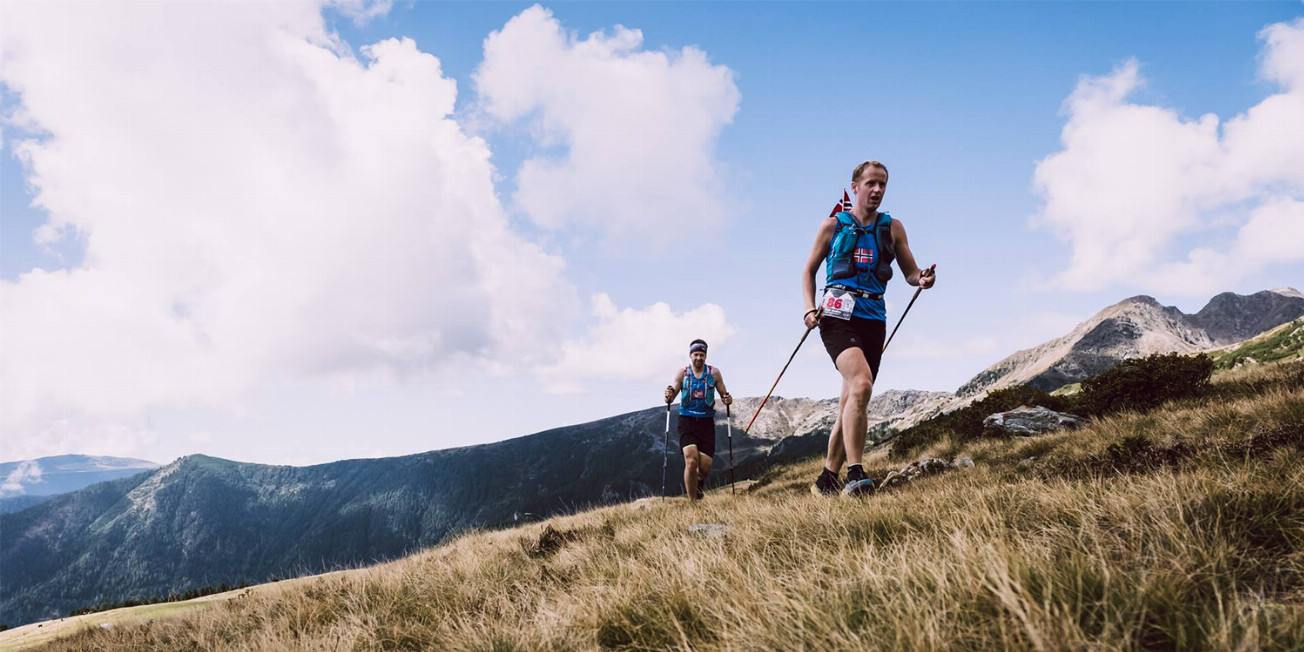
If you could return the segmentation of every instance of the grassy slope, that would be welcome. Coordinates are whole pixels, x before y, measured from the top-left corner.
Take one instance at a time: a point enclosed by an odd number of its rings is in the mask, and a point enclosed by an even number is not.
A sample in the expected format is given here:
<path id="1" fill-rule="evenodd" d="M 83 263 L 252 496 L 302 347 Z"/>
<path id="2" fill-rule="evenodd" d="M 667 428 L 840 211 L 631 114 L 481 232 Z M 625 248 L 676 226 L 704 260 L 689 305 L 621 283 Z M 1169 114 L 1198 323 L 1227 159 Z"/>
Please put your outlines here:
<path id="1" fill-rule="evenodd" d="M 363 573 L 368 569 L 354 569 L 284 580 L 212 594 L 189 600 L 168 602 L 120 608 L 29 624 L 0 632 L 0 652 L 14 652 L 38 648 L 68 634 L 88 629 L 100 628 L 107 623 L 112 627 L 139 624 L 166 617 L 189 613 L 217 606 L 229 600 L 248 599 L 252 594 L 268 599 L 280 599 L 285 593 L 303 585 L 336 576 Z"/>
<path id="2" fill-rule="evenodd" d="M 1277 327 L 1241 343 L 1220 350 L 1214 353 L 1215 365 L 1217 369 L 1230 369 L 1247 362 L 1264 363 L 1293 360 L 1304 358 L 1304 317 Z"/>
<path id="3" fill-rule="evenodd" d="M 222 597 L 213 596 L 182 602 L 172 602 L 117 609 L 91 614 L 31 624 L 0 633 L 0 649 L 6 652 L 36 648 L 49 643 L 62 636 L 87 628 L 133 624 L 214 606 L 214 599 L 226 599 L 225 594 L 217 594 Z"/>
<path id="4" fill-rule="evenodd" d="M 1107 418 L 1082 431 L 1025 440 L 982 440 L 962 446 L 940 443 L 926 453 L 972 456 L 977 467 L 928 479 L 861 501 L 812 497 L 806 487 L 820 466 L 815 460 L 774 471 L 734 499 L 720 492 L 696 507 L 677 501 L 616 506 L 506 531 L 471 534 L 406 559 L 360 571 L 309 580 L 278 594 L 256 591 L 242 599 L 138 625 L 82 631 L 51 646 L 58 650 L 119 649 L 661 649 L 730 650 L 905 648 L 1066 649 L 1156 648 L 1297 649 L 1304 647 L 1304 390 L 1299 383 L 1302 364 L 1231 371 L 1219 378 L 1223 399 L 1170 404 L 1152 413 Z M 728 523 L 729 533 L 713 538 L 688 533 L 693 523 Z M 877 452 L 867 462 L 876 478 L 897 465 Z"/>

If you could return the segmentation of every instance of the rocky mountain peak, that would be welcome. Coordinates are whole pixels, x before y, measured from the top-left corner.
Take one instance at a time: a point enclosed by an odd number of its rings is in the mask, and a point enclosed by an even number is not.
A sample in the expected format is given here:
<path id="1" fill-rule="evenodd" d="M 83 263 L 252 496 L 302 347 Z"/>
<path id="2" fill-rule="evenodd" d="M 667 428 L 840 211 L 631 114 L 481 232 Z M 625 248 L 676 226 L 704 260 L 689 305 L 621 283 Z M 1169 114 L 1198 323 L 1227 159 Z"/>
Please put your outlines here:
<path id="1" fill-rule="evenodd" d="M 1241 341 L 1304 315 L 1304 297 L 1291 288 L 1244 295 L 1227 292 L 1214 296 L 1200 312 L 1189 316 L 1173 306 L 1164 306 L 1152 297 L 1144 295 L 1131 297 L 1106 308 L 1079 325 L 1067 335 L 1009 356 L 980 373 L 958 390 L 961 397 L 976 397 L 990 390 L 1015 384 L 1024 384 L 1048 391 L 1101 373 L 1122 360 L 1159 353 L 1191 353 Z"/>
<path id="2" fill-rule="evenodd" d="M 1217 345 L 1224 345 L 1242 341 L 1259 333 L 1304 315 L 1304 297 L 1290 288 L 1284 288 L 1294 294 L 1275 291 L 1262 291 L 1249 295 L 1240 295 L 1229 292 L 1222 293 L 1212 298 L 1205 307 L 1191 317 L 1191 322 L 1206 331 Z"/>
<path id="3" fill-rule="evenodd" d="M 1123 300 L 1114 305 L 1120 307 L 1130 305 L 1141 305 L 1157 307 L 1162 307 L 1158 300 L 1153 297 L 1146 295 L 1137 295 Z"/>

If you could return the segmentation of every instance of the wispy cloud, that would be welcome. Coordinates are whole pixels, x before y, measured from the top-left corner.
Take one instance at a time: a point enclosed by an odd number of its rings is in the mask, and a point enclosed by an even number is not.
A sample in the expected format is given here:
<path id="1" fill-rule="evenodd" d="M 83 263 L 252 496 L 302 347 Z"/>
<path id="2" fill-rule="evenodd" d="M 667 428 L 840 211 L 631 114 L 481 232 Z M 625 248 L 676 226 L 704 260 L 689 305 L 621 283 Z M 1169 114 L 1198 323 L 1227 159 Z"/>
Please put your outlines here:
<path id="1" fill-rule="evenodd" d="M 44 473 L 38 462 L 27 460 L 19 463 L 0 483 L 0 497 L 4 497 L 24 494 L 29 486 L 40 482 Z"/>

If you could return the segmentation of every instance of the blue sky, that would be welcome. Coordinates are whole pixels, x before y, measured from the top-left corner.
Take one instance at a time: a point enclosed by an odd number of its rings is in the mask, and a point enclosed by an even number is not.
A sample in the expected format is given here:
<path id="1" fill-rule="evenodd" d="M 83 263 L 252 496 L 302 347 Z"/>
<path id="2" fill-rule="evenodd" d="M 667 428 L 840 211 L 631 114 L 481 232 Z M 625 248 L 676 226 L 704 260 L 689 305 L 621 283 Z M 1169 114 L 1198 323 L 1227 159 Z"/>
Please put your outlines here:
<path id="1" fill-rule="evenodd" d="M 0 66 L 4 148 L 0 153 L 0 272 L 4 315 L 5 459 L 74 452 L 168 459 L 193 451 L 258 462 L 297 463 L 404 453 L 490 441 L 655 405 L 690 336 L 704 334 L 735 395 L 762 395 L 802 334 L 798 273 L 817 227 L 861 160 L 879 158 L 892 170 L 884 208 L 906 224 L 918 259 L 938 265 L 938 285 L 918 301 L 885 359 L 877 387 L 952 390 L 1000 357 L 1059 335 L 1106 305 L 1143 292 L 1191 313 L 1219 291 L 1250 292 L 1304 281 L 1304 190 L 1300 98 L 1304 93 L 1304 3 L 557 3 L 397 3 L 390 7 L 350 2 L 324 8 L 277 3 L 270 17 L 205 3 L 163 7 L 143 2 L 104 20 L 24 3 L 4 5 L 7 64 Z M 817 339 L 811 339 L 777 390 L 784 396 L 832 396 L 839 380 Z M 897 279 L 887 295 L 893 324 L 913 291 Z M 154 20 L 174 33 L 130 40 Z"/>

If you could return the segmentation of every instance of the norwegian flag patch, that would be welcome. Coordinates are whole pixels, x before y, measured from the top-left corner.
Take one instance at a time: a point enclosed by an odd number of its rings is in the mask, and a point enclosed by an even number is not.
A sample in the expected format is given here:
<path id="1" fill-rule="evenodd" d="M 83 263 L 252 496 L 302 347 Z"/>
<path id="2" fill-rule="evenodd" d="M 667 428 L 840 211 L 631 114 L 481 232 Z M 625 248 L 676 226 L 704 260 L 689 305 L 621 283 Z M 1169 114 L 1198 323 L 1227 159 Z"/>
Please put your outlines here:
<path id="1" fill-rule="evenodd" d="M 868 264 L 872 263 L 873 257 L 873 251 L 865 248 L 857 248 L 854 252 L 854 261 L 859 264 Z"/>

